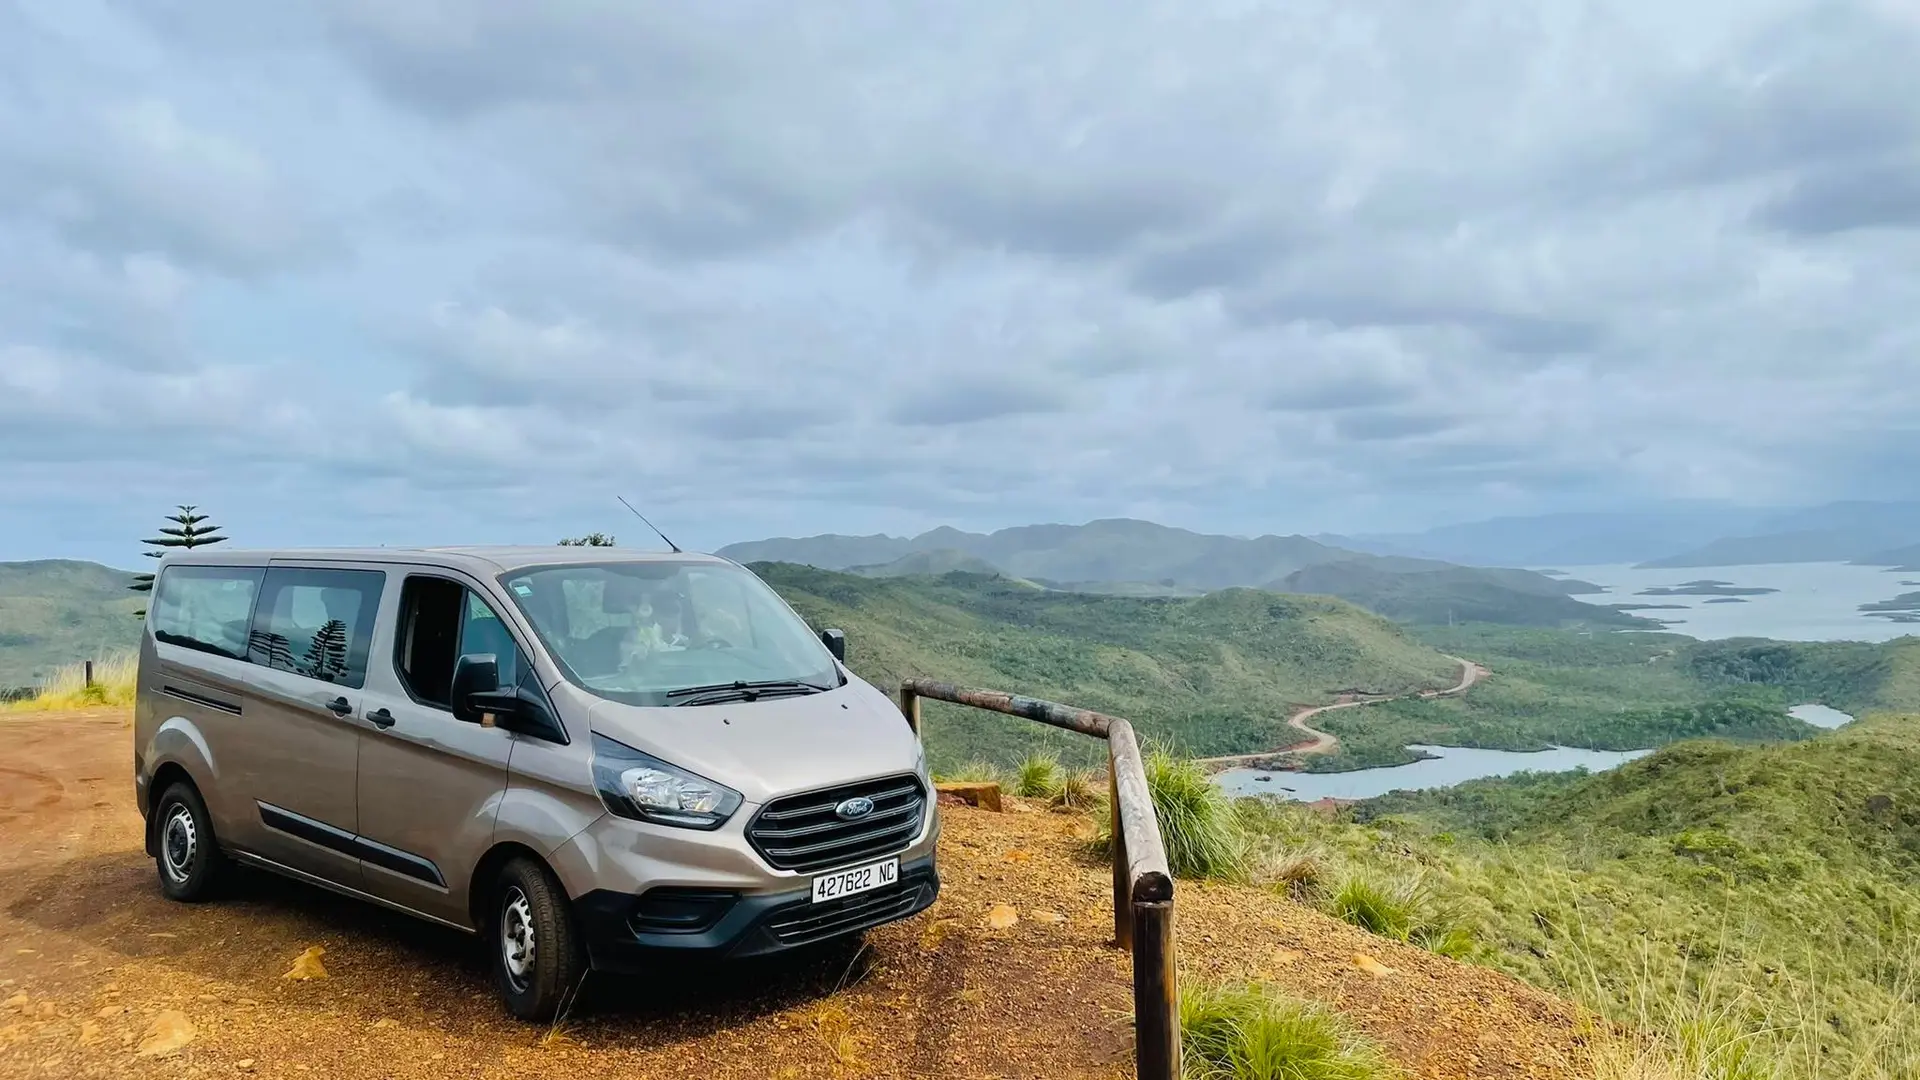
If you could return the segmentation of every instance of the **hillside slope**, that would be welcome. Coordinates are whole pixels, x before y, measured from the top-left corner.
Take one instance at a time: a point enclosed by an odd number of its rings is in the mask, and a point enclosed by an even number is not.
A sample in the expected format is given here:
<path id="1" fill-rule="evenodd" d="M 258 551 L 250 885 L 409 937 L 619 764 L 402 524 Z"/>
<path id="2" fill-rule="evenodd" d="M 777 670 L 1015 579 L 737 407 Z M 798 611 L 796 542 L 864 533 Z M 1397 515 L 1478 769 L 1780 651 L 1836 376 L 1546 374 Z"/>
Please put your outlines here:
<path id="1" fill-rule="evenodd" d="M 1557 626 L 1576 623 L 1595 626 L 1655 628 L 1658 624 L 1608 608 L 1575 600 L 1565 591 L 1581 584 L 1560 582 L 1531 572 L 1457 567 L 1399 570 L 1362 561 L 1344 561 L 1305 568 L 1267 586 L 1281 592 L 1338 596 L 1387 617 L 1428 624 L 1475 621 L 1527 626 Z"/>
<path id="2" fill-rule="evenodd" d="M 1283 723 L 1295 705 L 1328 702 L 1347 688 L 1392 694 L 1452 684 L 1459 667 L 1437 651 L 1409 640 L 1393 623 L 1338 600 L 1231 589 L 1192 599 L 1141 599 L 1048 591 L 994 577 L 953 573 L 940 578 L 874 579 L 785 564 L 755 564 L 753 568 L 817 627 L 838 626 L 848 632 L 850 665 L 879 687 L 892 688 L 905 676 L 927 676 L 1035 695 L 1130 717 L 1149 736 L 1168 739 L 1195 755 L 1262 751 L 1289 742 Z M 928 743 L 936 762 L 951 766 L 974 756 L 1008 762 L 1036 743 L 1052 742 L 1079 759 L 1093 753 L 1085 743 L 1018 720 L 929 706 Z"/>
<path id="3" fill-rule="evenodd" d="M 1472 912 L 1488 961 L 1524 977 L 1630 1014 L 1641 1002 L 1689 995 L 1711 999 L 1740 1022 L 1794 1044 L 1789 1055 L 1814 1065 L 1794 1070 L 1796 1076 L 1912 1076 L 1920 1069 L 1920 1016 L 1913 999 L 1920 963 L 1911 928 L 1920 924 L 1920 719 L 1886 714 L 1801 743 L 1767 746 L 1683 742 L 1601 775 L 1524 777 L 1375 800 L 1357 815 L 1416 858 L 1437 861 Z"/>
<path id="4" fill-rule="evenodd" d="M 133 574 L 93 563 L 67 560 L 45 560 L 28 562 L 0 563 L 0 688 L 32 685 L 62 665 L 130 648 L 137 644 L 139 623 L 132 614 L 144 607 L 146 597 L 128 590 Z"/>

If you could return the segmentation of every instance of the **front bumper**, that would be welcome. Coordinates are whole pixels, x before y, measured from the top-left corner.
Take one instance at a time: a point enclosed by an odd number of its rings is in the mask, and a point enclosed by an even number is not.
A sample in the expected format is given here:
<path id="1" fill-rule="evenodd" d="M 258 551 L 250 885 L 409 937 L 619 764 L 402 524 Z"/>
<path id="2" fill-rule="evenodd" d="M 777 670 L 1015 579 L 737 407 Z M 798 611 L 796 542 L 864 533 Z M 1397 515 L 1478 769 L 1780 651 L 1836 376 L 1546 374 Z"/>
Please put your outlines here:
<path id="1" fill-rule="evenodd" d="M 890 887 L 818 904 L 811 903 L 811 886 L 782 892 L 748 894 L 729 890 L 661 887 L 636 895 L 605 889 L 590 891 L 573 901 L 592 965 L 597 970 L 633 973 L 646 970 L 664 956 L 678 954 L 720 958 L 740 958 L 764 955 L 835 938 L 909 917 L 933 905 L 940 885 L 933 855 L 901 864 L 900 880 Z"/>

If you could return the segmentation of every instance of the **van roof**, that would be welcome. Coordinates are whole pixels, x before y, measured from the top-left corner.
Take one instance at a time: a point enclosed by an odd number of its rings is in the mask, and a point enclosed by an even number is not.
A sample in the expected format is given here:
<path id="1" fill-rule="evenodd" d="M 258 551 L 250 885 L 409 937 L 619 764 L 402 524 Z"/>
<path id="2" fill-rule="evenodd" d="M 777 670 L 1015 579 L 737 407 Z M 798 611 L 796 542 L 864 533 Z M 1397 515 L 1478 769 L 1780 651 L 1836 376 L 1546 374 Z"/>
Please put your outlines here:
<path id="1" fill-rule="evenodd" d="M 616 562 L 671 561 L 730 563 L 719 556 L 692 552 L 679 553 L 596 547 L 554 545 L 550 546 L 484 546 L 239 549 L 220 547 L 175 550 L 164 557 L 163 564 L 232 565 L 265 564 L 268 560 L 423 564 L 462 568 L 479 573 L 498 573 L 530 566 Z"/>

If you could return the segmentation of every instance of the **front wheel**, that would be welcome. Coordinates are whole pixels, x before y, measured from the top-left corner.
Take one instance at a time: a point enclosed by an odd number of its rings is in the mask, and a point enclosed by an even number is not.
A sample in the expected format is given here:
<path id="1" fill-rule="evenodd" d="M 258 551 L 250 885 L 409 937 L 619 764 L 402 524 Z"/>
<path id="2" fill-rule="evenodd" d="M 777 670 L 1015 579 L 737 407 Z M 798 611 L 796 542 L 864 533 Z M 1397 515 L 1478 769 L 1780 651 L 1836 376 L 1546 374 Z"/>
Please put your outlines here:
<path id="1" fill-rule="evenodd" d="M 197 790 L 189 783 L 175 782 L 163 792 L 155 807 L 155 827 L 158 831 L 156 862 L 162 891 L 169 899 L 185 902 L 197 902 L 211 897 L 226 866 L 226 860 L 217 843 L 205 804 Z"/>
<path id="2" fill-rule="evenodd" d="M 492 908 L 493 966 L 496 987 L 511 1013 L 523 1020 L 546 1024 L 577 998 L 587 967 L 585 952 L 564 890 L 545 867 L 531 859 L 521 858 L 509 862 L 501 871 Z"/>

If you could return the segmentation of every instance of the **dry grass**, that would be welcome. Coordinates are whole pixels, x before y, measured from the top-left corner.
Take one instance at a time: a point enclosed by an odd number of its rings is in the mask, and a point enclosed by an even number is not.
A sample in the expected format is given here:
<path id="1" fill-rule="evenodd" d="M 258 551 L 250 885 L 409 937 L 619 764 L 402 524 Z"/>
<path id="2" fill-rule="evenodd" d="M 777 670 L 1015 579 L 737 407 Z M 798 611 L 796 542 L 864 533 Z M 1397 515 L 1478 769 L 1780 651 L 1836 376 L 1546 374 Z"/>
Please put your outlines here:
<path id="1" fill-rule="evenodd" d="M 63 666 L 44 682 L 35 696 L 0 706 L 0 710 L 18 712 L 80 709 L 103 706 L 127 706 L 133 704 L 137 673 L 137 654 L 124 651 L 94 662 L 94 681 L 90 686 L 86 680 L 84 661 Z"/>

